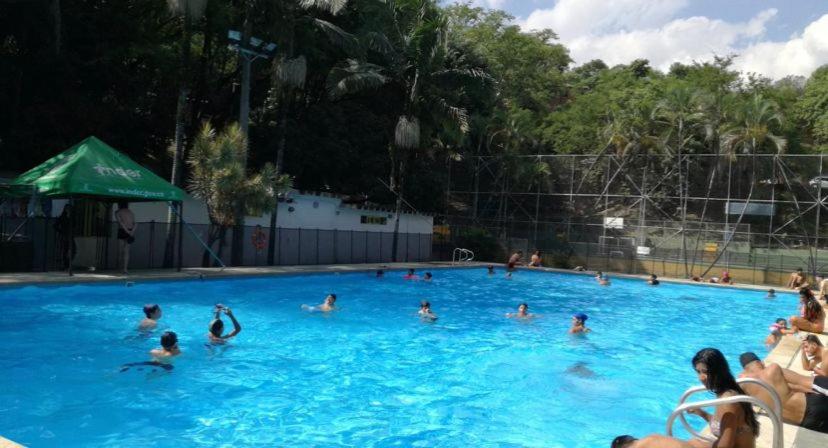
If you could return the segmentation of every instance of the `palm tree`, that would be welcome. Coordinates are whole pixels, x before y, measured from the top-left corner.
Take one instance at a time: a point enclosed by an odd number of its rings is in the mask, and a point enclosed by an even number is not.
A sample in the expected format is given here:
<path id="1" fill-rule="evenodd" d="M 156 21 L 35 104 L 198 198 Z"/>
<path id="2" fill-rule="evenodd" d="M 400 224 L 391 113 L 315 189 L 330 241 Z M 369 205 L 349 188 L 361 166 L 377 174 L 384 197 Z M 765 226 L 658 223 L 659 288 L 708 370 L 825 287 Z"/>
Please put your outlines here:
<path id="1" fill-rule="evenodd" d="M 671 88 L 666 91 L 663 98 L 658 102 L 653 112 L 653 117 L 659 122 L 665 126 L 662 139 L 665 149 L 675 154 L 677 161 L 679 196 L 679 208 L 681 216 L 681 258 L 684 262 L 685 268 L 685 277 L 689 276 L 689 267 L 687 258 L 686 225 L 688 188 L 684 170 L 685 164 L 684 157 L 689 146 L 699 138 L 703 115 L 699 109 L 701 93 L 687 85 L 679 85 Z"/>
<path id="2" fill-rule="evenodd" d="M 740 225 L 751 200 L 756 182 L 756 154 L 768 149 L 773 150 L 777 155 L 783 153 L 788 145 L 786 139 L 773 133 L 773 129 L 781 125 L 784 119 L 775 101 L 765 99 L 761 94 L 754 94 L 751 98 L 737 105 L 731 114 L 729 122 L 725 125 L 721 133 L 721 144 L 724 154 L 732 159 L 738 154 L 745 154 L 750 156 L 752 166 L 747 197 L 737 220 L 733 226 L 735 230 Z M 702 273 L 702 277 L 710 271 L 727 249 L 736 231 L 729 233 L 722 249 L 707 269 Z"/>
<path id="3" fill-rule="evenodd" d="M 205 124 L 196 138 L 187 160 L 190 167 L 189 191 L 195 197 L 204 201 L 206 205 L 210 222 L 207 245 L 210 249 L 218 240 L 219 246 L 217 253 L 220 258 L 225 245 L 227 228 L 236 224 L 236 207 L 240 202 L 247 213 L 256 214 L 273 209 L 277 195 L 290 188 L 290 177 L 276 174 L 275 166 L 267 163 L 258 173 L 248 174 L 244 164 L 246 158 L 247 148 L 246 138 L 239 125 L 234 123 L 219 134 L 209 124 Z M 202 261 L 203 266 L 209 265 L 209 252 L 205 250 Z"/>
<path id="4" fill-rule="evenodd" d="M 366 11 L 377 20 L 377 28 L 360 35 L 367 52 L 378 56 L 378 64 L 352 59 L 334 69 L 329 77 L 329 93 L 335 98 L 364 89 L 377 87 L 384 84 L 396 90 L 403 99 L 400 114 L 396 121 L 393 140 L 388 145 L 391 168 L 389 176 L 389 188 L 395 196 L 395 217 L 392 250 L 392 261 L 396 261 L 406 164 L 408 156 L 421 148 L 425 128 L 429 131 L 447 124 L 465 134 L 469 128 L 467 110 L 458 104 L 461 99 L 457 87 L 467 81 L 488 79 L 481 70 L 452 66 L 450 49 L 448 43 L 448 21 L 433 0 L 387 0 L 378 11 Z"/>
<path id="5" fill-rule="evenodd" d="M 171 184 L 181 186 L 181 166 L 184 161 L 185 129 L 185 122 L 188 115 L 188 98 L 190 91 L 190 71 L 191 59 L 190 55 L 192 28 L 193 21 L 200 20 L 206 9 L 208 0 L 167 0 L 171 13 L 182 18 L 182 34 L 180 60 L 179 93 L 177 97 L 174 149 L 171 178 Z M 173 260 L 173 246 L 177 227 L 173 224 L 176 218 L 170 210 L 167 218 L 168 223 L 164 262 L 164 267 L 171 267 Z"/>
<path id="6" fill-rule="evenodd" d="M 311 10 L 315 9 L 336 16 L 347 6 L 349 0 L 294 0 L 279 2 L 281 21 L 279 28 L 283 35 L 282 42 L 281 55 L 275 62 L 273 72 L 273 87 L 268 96 L 267 103 L 276 110 L 278 133 L 278 139 L 275 164 L 275 171 L 280 174 L 285 170 L 283 162 L 286 144 L 288 113 L 296 101 L 297 94 L 303 90 L 307 76 L 307 57 L 295 54 L 296 27 L 310 25 L 323 32 L 333 44 L 346 49 L 352 49 L 357 41 L 355 37 L 332 23 L 313 15 Z M 267 263 L 273 266 L 275 259 L 275 240 L 278 211 L 278 207 L 274 206 L 270 221 L 268 247 Z"/>

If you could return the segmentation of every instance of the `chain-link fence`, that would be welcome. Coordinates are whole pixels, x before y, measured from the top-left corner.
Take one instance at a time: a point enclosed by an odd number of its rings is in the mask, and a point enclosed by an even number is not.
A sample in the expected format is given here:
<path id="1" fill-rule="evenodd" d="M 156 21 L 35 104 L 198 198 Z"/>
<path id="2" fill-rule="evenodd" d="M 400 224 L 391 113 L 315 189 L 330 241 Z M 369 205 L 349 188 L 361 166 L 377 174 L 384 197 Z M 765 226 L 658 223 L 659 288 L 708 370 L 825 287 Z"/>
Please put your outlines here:
<path id="1" fill-rule="evenodd" d="M 391 262 L 394 233 L 347 230 L 276 228 L 274 242 L 274 265 L 288 265 Z M 69 241 L 67 233 L 61 230 L 56 218 L 0 218 L 0 270 L 10 272 L 59 270 L 66 268 Z M 117 237 L 118 224 L 110 221 L 86 221 L 75 223 L 73 265 L 81 268 L 120 269 L 124 246 Z M 129 269 L 148 269 L 164 267 L 167 244 L 168 224 L 151 221 L 138 223 L 134 241 L 129 248 Z M 184 227 L 182 245 L 182 266 L 187 267 L 214 265 L 214 260 L 202 244 L 210 242 L 213 253 L 228 265 L 232 248 L 232 228 L 224 229 L 223 244 L 210 238 L 211 229 L 209 225 L 188 225 Z M 245 226 L 243 266 L 263 266 L 268 264 L 269 227 Z M 397 261 L 427 261 L 431 259 L 432 234 L 400 233 L 398 237 Z M 177 245 L 171 244 L 174 258 Z"/>

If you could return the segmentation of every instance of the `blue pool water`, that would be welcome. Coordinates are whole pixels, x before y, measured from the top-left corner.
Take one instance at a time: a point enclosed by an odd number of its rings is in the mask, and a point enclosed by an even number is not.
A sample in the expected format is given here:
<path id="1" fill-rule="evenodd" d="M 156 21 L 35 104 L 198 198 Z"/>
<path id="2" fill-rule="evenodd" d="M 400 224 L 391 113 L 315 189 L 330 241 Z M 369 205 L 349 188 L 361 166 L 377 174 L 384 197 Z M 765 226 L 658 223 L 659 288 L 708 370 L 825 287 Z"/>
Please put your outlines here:
<path id="1" fill-rule="evenodd" d="M 762 344 L 769 323 L 796 310 L 796 297 L 785 294 L 767 301 L 763 293 L 701 286 L 664 284 L 655 288 L 633 280 L 615 279 L 611 288 L 600 287 L 588 276 L 520 271 L 511 281 L 478 269 L 436 270 L 434 283 L 403 281 L 401 272 L 389 272 L 380 281 L 365 273 L 154 283 L 0 289 L 3 317 L 0 338 L 6 344 L 0 355 L 0 435 L 30 446 L 167 446 L 171 447 L 256 446 L 325 447 L 606 447 L 616 434 L 663 432 L 666 418 L 683 390 L 698 383 L 688 360 L 706 345 L 722 348 L 734 366 L 741 351 L 767 352 Z M 148 339 L 134 331 L 146 302 L 160 302 L 164 315 L 158 328 L 177 331 L 183 353 L 171 372 L 133 369 L 120 374 L 122 363 L 148 360 L 147 352 L 158 345 L 158 332 Z M 244 329 L 229 346 L 213 350 L 204 345 L 213 303 L 231 305 Z M 340 311 L 328 316 L 303 313 L 301 303 L 319 303 L 329 291 L 338 294 Z M 566 335 L 572 312 L 586 312 L 594 332 L 585 338 Z M 540 318 L 522 323 L 503 317 L 524 300 Z M 431 325 L 415 317 L 420 299 L 430 300 L 439 320 Z"/>

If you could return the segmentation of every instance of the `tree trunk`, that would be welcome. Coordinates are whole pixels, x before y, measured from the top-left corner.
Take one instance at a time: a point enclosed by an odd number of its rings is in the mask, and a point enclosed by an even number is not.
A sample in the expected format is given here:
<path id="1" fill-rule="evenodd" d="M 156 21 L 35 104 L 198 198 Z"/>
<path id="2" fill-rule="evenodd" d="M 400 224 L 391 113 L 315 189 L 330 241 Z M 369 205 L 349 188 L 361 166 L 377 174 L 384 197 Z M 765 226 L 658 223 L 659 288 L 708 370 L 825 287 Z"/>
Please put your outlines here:
<path id="1" fill-rule="evenodd" d="M 52 22 L 53 43 L 52 48 L 54 55 L 58 55 L 60 53 L 62 44 L 62 17 L 61 13 L 60 0 L 51 0 L 49 4 L 50 11 Z"/>
<path id="2" fill-rule="evenodd" d="M 750 203 L 754 189 L 756 172 L 756 165 L 755 142 L 754 144 L 752 154 L 752 170 L 750 178 L 750 186 L 747 197 L 739 216 L 733 227 L 734 229 L 730 234 L 730 238 L 727 239 L 722 249 L 710 265 L 700 276 L 703 277 L 708 274 L 725 252 L 735 236 L 735 232 L 738 230 L 738 226 L 742 221 L 748 206 Z M 728 209 L 724 212 L 727 213 Z"/>
<path id="3" fill-rule="evenodd" d="M 177 101 L 175 132 L 175 149 L 172 166 L 171 183 L 176 186 L 182 186 L 181 174 L 184 157 L 185 135 L 185 127 L 186 123 L 189 89 L 189 78 L 191 27 L 191 18 L 189 12 L 189 8 L 185 8 L 183 28 L 183 36 L 181 44 L 181 60 L 179 93 Z M 176 221 L 182 218 L 176 216 L 171 207 L 167 214 L 167 232 L 164 255 L 163 268 L 173 268 L 175 250 L 174 246 L 177 228 Z"/>
<path id="4" fill-rule="evenodd" d="M 399 243 L 399 228 L 402 205 L 402 190 L 404 179 L 404 171 L 405 165 L 402 157 L 394 157 L 392 155 L 392 171 L 390 180 L 391 184 L 390 186 L 392 191 L 396 196 L 395 202 L 394 229 L 392 239 L 392 262 L 398 262 L 397 254 Z M 399 163 L 395 160 L 399 158 Z M 394 148 L 391 153 L 394 154 Z"/>
<path id="5" fill-rule="evenodd" d="M 283 170 L 283 162 L 286 145 L 287 122 L 288 110 L 290 106 L 288 99 L 292 97 L 292 89 L 288 86 L 283 86 L 281 90 L 281 94 L 279 114 L 279 138 L 276 157 L 275 169 L 277 175 L 281 175 Z M 278 213 L 278 197 L 271 212 L 267 261 L 268 265 L 273 266 L 275 259 L 275 241 Z M 288 47 L 285 55 L 285 59 L 289 59 L 293 57 L 294 43 L 294 33 L 293 22 L 291 19 L 288 40 Z"/>
<path id="6" fill-rule="evenodd" d="M 206 243 L 207 247 L 204 251 L 202 257 L 202 267 L 210 267 L 211 262 L 212 258 L 210 252 L 207 248 L 211 250 L 213 246 L 218 239 L 218 226 L 211 223 L 208 228 L 207 242 Z"/>
<path id="7" fill-rule="evenodd" d="M 226 244 L 226 235 L 228 227 L 223 225 L 219 228 L 219 239 L 218 237 L 219 245 L 217 256 L 220 260 L 223 255 L 223 250 Z M 215 260 L 213 266 L 217 267 Z"/>

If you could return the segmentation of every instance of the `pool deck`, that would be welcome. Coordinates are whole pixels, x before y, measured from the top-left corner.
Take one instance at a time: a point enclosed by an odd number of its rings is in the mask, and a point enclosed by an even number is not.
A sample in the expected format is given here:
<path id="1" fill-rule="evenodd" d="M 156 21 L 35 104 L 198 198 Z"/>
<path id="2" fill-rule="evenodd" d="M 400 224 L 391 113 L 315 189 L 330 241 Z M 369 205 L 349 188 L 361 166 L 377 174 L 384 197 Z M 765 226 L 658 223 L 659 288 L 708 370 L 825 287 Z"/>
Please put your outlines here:
<path id="1" fill-rule="evenodd" d="M 204 268 L 186 268 L 179 272 L 173 269 L 140 270 L 128 275 L 112 272 L 78 272 L 70 278 L 65 272 L 47 272 L 0 274 L 0 287 L 10 287 L 32 285 L 59 285 L 64 284 L 186 280 L 321 273 L 369 272 L 379 270 L 399 270 L 411 268 L 421 271 L 457 267 L 484 267 L 492 263 L 501 272 L 504 266 L 499 263 L 470 262 L 455 265 L 449 262 L 421 262 L 415 263 L 402 262 L 398 263 L 381 263 L 256 267 Z M 765 362 L 773 362 L 799 373 L 805 373 L 799 361 L 801 341 L 795 335 L 786 335 L 765 359 Z M 828 435 L 804 429 L 794 425 L 784 424 L 784 448 L 803 448 L 828 447 Z M 768 286 L 743 284 L 729 285 L 702 283 L 682 279 L 658 278 L 665 283 L 688 284 L 709 287 L 767 291 Z M 766 416 L 760 416 L 761 432 L 756 444 L 756 448 L 772 448 L 772 424 Z M 533 268 L 538 271 L 567 273 L 594 276 L 594 271 L 578 271 L 550 268 Z M 18 448 L 22 446 L 0 436 L 0 448 Z M 612 277 L 645 280 L 649 276 L 609 273 Z M 828 347 L 828 334 L 817 335 Z M 779 286 L 778 291 L 787 291 Z"/>

